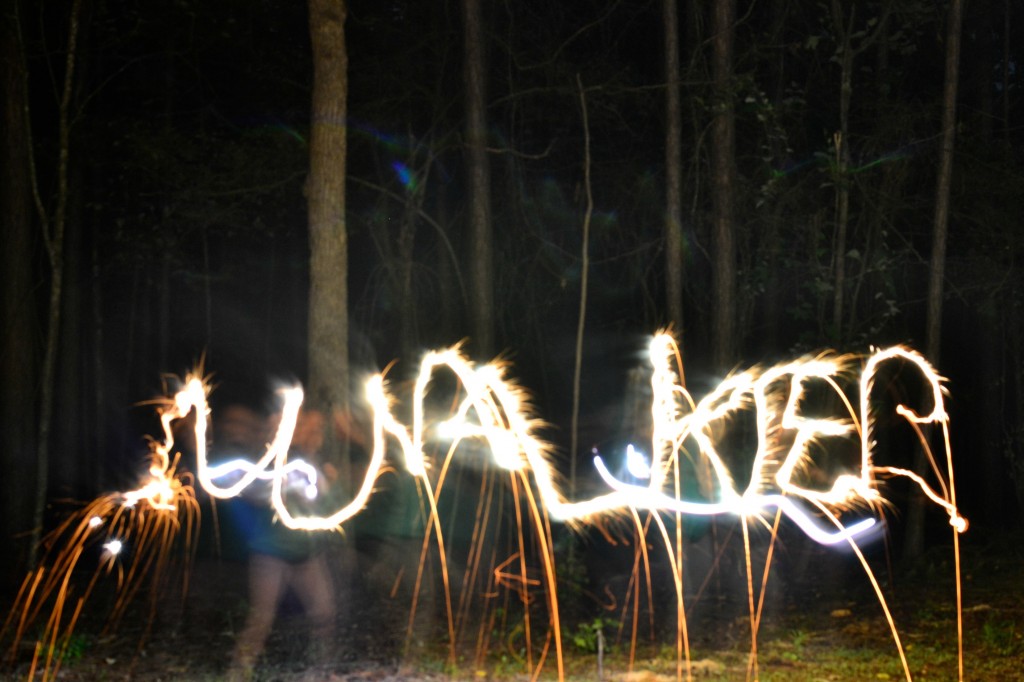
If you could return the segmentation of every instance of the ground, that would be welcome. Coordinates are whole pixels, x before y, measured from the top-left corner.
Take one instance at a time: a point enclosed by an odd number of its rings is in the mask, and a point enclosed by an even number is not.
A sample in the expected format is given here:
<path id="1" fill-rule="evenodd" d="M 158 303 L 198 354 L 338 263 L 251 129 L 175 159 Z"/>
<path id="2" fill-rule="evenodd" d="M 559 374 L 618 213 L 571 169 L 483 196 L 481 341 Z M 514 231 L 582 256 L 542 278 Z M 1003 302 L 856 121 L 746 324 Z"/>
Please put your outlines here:
<path id="1" fill-rule="evenodd" d="M 114 633 L 100 634 L 103 626 L 86 615 L 72 638 L 57 677 L 62 680 L 222 680 L 234 637 L 245 612 L 244 569 L 243 563 L 200 559 L 194 567 L 189 599 L 183 607 L 162 598 L 147 638 L 144 599 Z M 906 680 L 896 643 L 868 580 L 850 589 L 808 589 L 768 604 L 756 641 L 757 679 L 797 681 Z M 336 680 L 390 682 L 410 680 L 530 680 L 523 649 L 494 650 L 481 664 L 473 665 L 471 651 L 451 664 L 441 634 L 402 660 L 402 632 L 373 626 L 381 608 L 357 585 L 342 588 L 353 607 L 343 618 L 334 660 L 327 668 L 311 669 L 305 665 L 302 617 L 293 603 L 286 603 L 255 679 L 262 681 Z M 688 622 L 689 662 L 677 656 L 675 638 L 662 636 L 654 643 L 642 635 L 634 650 L 630 645 L 628 617 L 620 632 L 618 614 L 564 626 L 565 678 L 572 680 L 608 680 L 626 682 L 665 682 L 692 674 L 695 680 L 754 680 L 749 617 L 720 617 L 716 608 L 705 608 L 703 617 Z M 1024 549 L 1020 538 L 979 530 L 964 537 L 962 564 L 965 680 L 1024 680 Z M 913 680 L 958 680 L 957 616 L 952 547 L 933 547 L 922 560 L 882 581 Z M 0 673 L 0 680 L 27 679 L 30 651 L 25 646 L 15 664 Z M 544 664 L 541 679 L 557 679 L 553 653 Z M 604 647 L 598 653 L 595 623 L 601 628 Z"/>

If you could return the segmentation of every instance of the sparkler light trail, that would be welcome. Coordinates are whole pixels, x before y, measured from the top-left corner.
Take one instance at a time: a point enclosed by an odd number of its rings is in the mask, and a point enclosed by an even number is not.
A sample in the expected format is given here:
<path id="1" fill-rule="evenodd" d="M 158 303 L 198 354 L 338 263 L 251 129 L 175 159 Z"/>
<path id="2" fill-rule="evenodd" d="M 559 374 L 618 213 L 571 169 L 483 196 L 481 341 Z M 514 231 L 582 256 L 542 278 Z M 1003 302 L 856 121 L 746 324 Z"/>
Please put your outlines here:
<path id="1" fill-rule="evenodd" d="M 848 371 L 849 360 L 804 359 L 759 372 L 753 370 L 728 378 L 684 416 L 677 413 L 677 395 L 693 404 L 685 389 L 673 382 L 669 361 L 672 352 L 670 336 L 656 336 L 651 346 L 655 415 L 652 473 L 648 487 L 617 481 L 599 456 L 594 461 L 603 480 L 613 489 L 627 497 L 626 504 L 635 508 L 703 515 L 730 513 L 745 517 L 755 517 L 772 507 L 777 508 L 820 544 L 833 544 L 845 541 L 871 528 L 876 521 L 870 517 L 845 526 L 835 511 L 860 504 L 872 509 L 882 502 L 876 486 L 876 475 L 906 476 L 919 486 L 928 498 L 945 509 L 955 530 L 963 533 L 968 523 L 958 513 L 941 476 L 942 495 L 935 493 L 921 477 L 904 469 L 874 466 L 871 432 L 874 417 L 869 412 L 869 398 L 880 363 L 898 359 L 916 365 L 927 383 L 933 403 L 932 411 L 923 416 L 901 403 L 895 412 L 914 424 L 946 423 L 940 379 L 920 354 L 898 347 L 876 352 L 869 359 L 860 378 L 860 413 L 847 419 L 804 417 L 801 411 L 806 401 L 807 385 L 816 381 L 830 387 L 844 404 L 851 405 L 834 378 Z M 860 431 L 861 466 L 858 475 L 839 475 L 830 490 L 808 489 L 793 482 L 794 473 L 810 465 L 810 447 L 826 438 L 841 438 Z M 758 445 L 746 490 L 739 493 L 712 436 L 717 424 L 754 405 Z M 717 477 L 720 499 L 710 502 L 682 500 L 662 491 L 666 474 L 686 438 L 693 438 Z M 793 499 L 802 497 L 830 522 L 823 527 Z M 781 442 L 788 431 L 790 446 L 786 452 Z"/>
<path id="2" fill-rule="evenodd" d="M 34 657 L 46 652 L 44 677 L 59 666 L 59 648 L 67 646 L 74 625 L 99 576 L 116 572 L 123 593 L 114 607 L 117 616 L 149 573 L 161 573 L 169 563 L 171 547 L 184 530 L 183 546 L 190 549 L 199 516 L 190 474 L 179 472 L 178 455 L 174 455 L 174 422 L 193 419 L 197 482 L 212 498 L 233 498 L 257 481 L 271 484 L 270 502 L 280 523 L 297 531 L 338 530 L 365 507 L 388 460 L 422 482 L 444 567 L 444 552 L 434 487 L 442 484 L 428 475 L 437 465 L 428 454 L 443 446 L 451 455 L 463 441 L 476 441 L 495 465 L 523 483 L 522 492 L 532 506 L 548 595 L 556 657 L 563 672 L 549 519 L 579 525 L 618 513 L 638 518 L 637 509 L 651 512 L 669 548 L 668 533 L 657 515 L 731 515 L 746 520 L 767 524 L 769 514 L 784 515 L 812 539 L 822 544 L 849 543 L 857 553 L 856 538 L 874 526 L 886 503 L 878 484 L 881 478 L 906 477 L 947 514 L 956 534 L 968 526 L 956 507 L 948 424 L 941 378 L 922 356 L 901 346 L 873 352 L 863 363 L 850 356 L 823 355 L 732 375 L 697 402 L 680 383 L 675 363 L 678 352 L 670 334 L 655 334 L 649 346 L 652 388 L 650 462 L 631 445 L 626 462 L 632 480 L 647 480 L 646 485 L 618 480 L 598 454 L 593 464 L 609 490 L 589 499 L 567 500 L 561 491 L 550 445 L 538 435 L 541 423 L 532 415 L 524 392 L 507 379 L 505 364 L 474 365 L 457 347 L 425 354 L 408 401 L 409 425 L 395 416 L 396 401 L 383 375 L 373 376 L 364 387 L 372 418 L 372 448 L 365 475 L 349 501 L 331 514 L 295 514 L 286 502 L 290 493 L 315 498 L 325 483 L 311 464 L 288 456 L 303 398 L 301 387 L 284 389 L 280 423 L 271 443 L 256 461 L 237 459 L 212 465 L 208 460 L 209 389 L 200 376 L 192 375 L 159 414 L 165 439 L 152 444 L 149 472 L 136 490 L 104 496 L 79 511 L 47 537 L 44 563 L 27 578 L 0 636 L 13 628 L 15 648 L 47 601 L 55 604 Z M 947 466 L 944 475 L 921 437 L 932 466 L 934 484 L 912 471 L 875 463 L 876 379 L 888 364 L 912 369 L 927 390 L 927 410 L 896 404 L 893 412 L 919 434 L 923 425 L 941 426 Z M 756 445 L 741 478 L 729 464 L 744 460 L 729 446 L 728 434 L 740 416 L 753 417 Z M 79 569 L 85 547 L 102 547 L 100 563 L 69 619 L 63 615 L 72 591 L 71 575 Z M 858 464 L 823 485 L 811 474 L 823 474 L 820 457 L 836 450 L 856 451 Z M 678 481 L 685 460 L 710 476 L 699 499 L 683 499 Z M 442 384 L 449 391 L 454 381 L 456 399 L 445 420 L 430 418 L 430 390 Z M 838 414 L 820 415 L 828 405 L 842 406 Z M 741 491 L 737 480 L 749 481 Z"/>
<path id="3" fill-rule="evenodd" d="M 426 354 L 412 392 L 412 425 L 408 428 L 392 414 L 393 400 L 381 375 L 366 383 L 366 396 L 373 412 L 373 447 L 365 478 L 350 502 L 330 515 L 294 516 L 285 503 L 283 491 L 297 473 L 305 477 L 306 491 L 316 491 L 316 470 L 300 460 L 288 461 L 288 449 L 303 395 L 300 388 L 286 389 L 280 427 L 265 454 L 255 463 L 240 460 L 212 467 L 206 459 L 206 390 L 201 380 L 193 376 L 175 399 L 179 415 L 196 409 L 197 477 L 203 488 L 217 498 L 233 497 L 257 479 L 272 481 L 272 503 L 282 523 L 296 530 L 326 530 L 338 528 L 365 507 L 384 462 L 389 438 L 397 443 L 407 473 L 422 479 L 431 465 L 424 450 L 428 440 L 445 438 L 455 444 L 464 439 L 484 440 L 495 464 L 508 471 L 531 472 L 542 504 L 554 519 L 571 522 L 631 508 L 699 515 L 732 514 L 749 519 L 777 508 L 814 540 L 828 545 L 849 540 L 875 525 L 871 516 L 846 525 L 840 515 L 850 509 L 876 510 L 885 502 L 876 484 L 879 475 L 907 477 L 948 514 L 952 526 L 961 533 L 968 525 L 951 500 L 949 484 L 940 475 L 938 493 L 923 478 L 905 469 L 874 465 L 870 397 L 880 365 L 897 360 L 915 366 L 929 389 L 932 411 L 922 414 L 900 403 L 895 412 L 912 424 L 947 423 L 940 378 L 921 355 L 898 346 L 870 355 L 859 378 L 859 411 L 854 410 L 838 379 L 853 372 L 853 358 L 808 358 L 762 370 L 750 370 L 730 377 L 696 404 L 678 380 L 671 364 L 675 342 L 666 334 L 658 334 L 651 343 L 653 415 L 652 461 L 643 468 L 650 482 L 645 486 L 618 481 L 598 455 L 594 466 L 611 491 L 587 500 L 567 501 L 558 487 L 550 446 L 537 436 L 538 422 L 525 410 L 523 392 L 507 381 L 501 365 L 475 366 L 455 348 Z M 827 448 L 828 439 L 850 439 L 859 434 L 860 466 L 857 472 L 837 476 L 829 490 L 801 486 L 799 473 L 812 466 L 812 447 Z M 730 420 L 753 409 L 758 443 L 745 491 L 738 491 L 734 476 L 719 450 L 720 435 Z M 706 461 L 715 477 L 717 500 L 682 500 L 666 489 L 666 475 L 688 451 L 687 442 L 696 443 L 696 456 Z M 466 393 L 449 420 L 434 424 L 426 420 L 425 409 L 431 382 L 441 370 L 454 374 Z M 810 386 L 827 387 L 848 411 L 843 417 L 808 417 Z"/>

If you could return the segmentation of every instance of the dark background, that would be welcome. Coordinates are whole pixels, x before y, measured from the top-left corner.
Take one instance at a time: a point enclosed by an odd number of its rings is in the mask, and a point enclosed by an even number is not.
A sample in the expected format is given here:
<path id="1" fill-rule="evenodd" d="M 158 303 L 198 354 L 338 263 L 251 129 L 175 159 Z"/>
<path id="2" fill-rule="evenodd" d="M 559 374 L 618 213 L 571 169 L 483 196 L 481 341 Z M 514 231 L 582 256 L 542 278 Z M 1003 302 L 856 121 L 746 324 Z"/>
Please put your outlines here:
<path id="1" fill-rule="evenodd" d="M 249 0 L 84 1 L 73 93 L 66 256 L 49 495 L 80 499 L 132 484 L 143 465 L 144 435 L 158 433 L 150 398 L 163 394 L 166 375 L 181 375 L 201 360 L 217 385 L 212 402 L 267 405 L 278 382 L 306 378 L 307 235 L 304 195 L 312 70 L 305 3 Z M 850 124 L 853 171 L 837 179 L 833 134 L 838 129 L 839 73 L 829 8 L 820 2 L 739 3 L 736 40 L 738 300 L 739 366 L 782 361 L 831 346 L 850 353 L 901 342 L 923 350 L 926 289 L 940 136 L 946 2 L 896 2 L 884 36 L 856 59 Z M 595 207 L 583 380 L 583 446 L 617 437 L 629 370 L 642 365 L 647 336 L 667 322 L 664 298 L 664 85 L 660 2 L 562 2 L 529 0 L 488 4 L 485 10 L 498 347 L 514 364 L 513 375 L 534 394 L 539 414 L 554 425 L 549 435 L 567 458 L 573 353 L 579 298 L 584 146 L 576 75 L 587 87 Z M 399 358 L 395 376 L 407 376 L 422 351 L 455 343 L 467 334 L 461 23 L 456 2 L 355 2 L 349 4 L 348 220 L 353 361 L 369 372 Z M 978 527 L 1019 527 L 1024 486 L 1024 366 L 1020 218 L 1024 211 L 1020 72 L 1022 6 L 1010 1 L 968 3 L 964 27 L 940 373 L 946 375 L 961 508 Z M 690 390 L 699 397 L 722 377 L 710 370 L 711 261 L 708 127 L 711 117 L 709 16 L 681 7 L 686 322 L 680 337 Z M 7 1 L 7 21 L 18 7 L 40 199 L 49 210 L 56 194 L 57 113 L 70 3 Z M 5 321 L 2 353 L 29 373 L 3 380 L 36 415 L 50 273 L 37 223 L 30 225 L 28 322 Z M 23 546 L 33 485 L 33 447 L 2 453 L 6 532 Z M 847 320 L 839 330 L 830 324 L 836 182 L 851 185 Z M 410 196 L 416 196 L 413 316 L 399 314 L 397 235 Z M 880 3 L 855 1 L 854 27 L 869 31 Z"/>

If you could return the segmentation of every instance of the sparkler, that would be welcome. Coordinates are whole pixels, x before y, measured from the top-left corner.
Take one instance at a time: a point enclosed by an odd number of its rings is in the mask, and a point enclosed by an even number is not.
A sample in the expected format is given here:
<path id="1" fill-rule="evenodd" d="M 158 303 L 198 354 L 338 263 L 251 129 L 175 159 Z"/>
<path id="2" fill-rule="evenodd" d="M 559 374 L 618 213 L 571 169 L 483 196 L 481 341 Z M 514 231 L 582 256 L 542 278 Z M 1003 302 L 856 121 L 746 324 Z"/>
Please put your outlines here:
<path id="1" fill-rule="evenodd" d="M 127 608 L 146 582 L 151 586 L 150 621 L 156 612 L 158 592 L 174 561 L 173 550 L 179 539 L 185 562 L 183 591 L 187 591 L 188 561 L 195 547 L 194 539 L 198 531 L 199 509 L 190 474 L 179 470 L 179 457 L 174 448 L 173 422 L 187 417 L 191 406 L 179 396 L 159 412 L 164 438 L 150 443 L 150 466 L 139 487 L 133 490 L 103 495 L 72 514 L 45 537 L 39 566 L 26 577 L 0 633 L 0 641 L 10 631 L 12 636 L 8 659 L 13 661 L 21 642 L 48 605 L 50 610 L 36 643 L 28 676 L 31 680 L 40 666 L 43 680 L 56 678 L 76 625 L 100 578 L 115 573 L 118 590 L 108 620 L 108 627 L 115 627 Z M 92 566 L 86 559 L 93 547 L 101 549 L 98 566 Z M 91 571 L 91 575 L 83 590 L 75 578 Z"/>
<path id="2" fill-rule="evenodd" d="M 533 510 L 548 594 L 559 673 L 563 672 L 549 518 L 578 525 L 612 514 L 630 513 L 640 527 L 636 509 L 653 513 L 668 548 L 671 544 L 658 512 L 706 516 L 729 515 L 749 519 L 765 524 L 769 511 L 784 515 L 815 541 L 826 544 L 849 543 L 857 552 L 856 538 L 875 525 L 885 501 L 878 484 L 879 477 L 906 477 L 946 513 L 956 534 L 967 529 L 955 503 L 949 435 L 941 378 L 921 355 L 900 346 L 873 352 L 857 377 L 858 400 L 851 400 L 843 389 L 857 373 L 855 358 L 822 356 L 732 375 L 698 402 L 680 384 L 673 362 L 677 352 L 672 337 L 662 332 L 650 344 L 652 403 L 651 459 L 648 463 L 632 445 L 626 455 L 630 474 L 646 486 L 618 480 L 598 454 L 593 465 L 610 490 L 587 500 L 567 500 L 561 492 L 550 445 L 538 436 L 540 422 L 530 414 L 524 392 L 507 379 L 505 365 L 474 365 L 456 348 L 426 353 L 411 393 L 411 424 L 405 425 L 392 412 L 396 403 L 383 376 L 371 377 L 364 389 L 373 417 L 372 449 L 365 476 L 349 502 L 329 515 L 294 514 L 286 504 L 286 492 L 297 489 L 312 499 L 322 484 L 313 465 L 287 456 L 303 397 L 301 387 L 283 390 L 282 416 L 274 438 L 260 459 L 210 464 L 207 457 L 208 388 L 199 376 L 190 376 L 161 414 L 164 442 L 154 443 L 149 474 L 138 489 L 98 499 L 56 530 L 48 543 L 55 560 L 28 577 L 18 599 L 22 616 L 16 623 L 15 640 L 19 641 L 44 602 L 56 594 L 57 605 L 41 641 L 51 641 L 45 669 L 51 670 L 53 648 L 63 627 L 64 645 L 96 580 L 94 576 L 68 624 L 61 625 L 71 577 L 87 544 L 100 542 L 105 550 L 97 574 L 118 569 L 119 581 L 138 582 L 151 565 L 164 566 L 174 537 L 184 523 L 188 547 L 198 510 L 188 474 L 179 474 L 173 451 L 172 423 L 193 415 L 197 482 L 208 494 L 221 500 L 237 496 L 257 480 L 271 483 L 271 503 L 280 522 L 297 531 L 336 530 L 361 511 L 370 498 L 392 442 L 407 473 L 423 482 L 445 570 L 443 540 L 429 471 L 435 464 L 427 454 L 428 444 L 449 443 L 449 454 L 468 439 L 484 443 L 493 463 L 520 480 Z M 874 463 L 872 394 L 880 366 L 894 361 L 914 367 L 929 390 L 930 412 L 896 404 L 895 413 L 916 429 L 932 423 L 942 427 L 948 472 L 944 477 L 931 456 L 938 492 L 915 472 Z M 739 490 L 732 470 L 720 451 L 723 431 L 738 415 L 753 412 L 757 442 L 745 490 Z M 855 471 L 836 476 L 828 490 L 803 486 L 801 476 L 814 466 L 813 448 L 825 448 L 833 441 L 858 444 L 860 465 Z M 453 375 L 460 388 L 450 418 L 435 423 L 427 418 L 428 395 L 436 376 L 443 372 Z M 698 463 L 713 476 L 710 499 L 682 499 L 678 474 L 683 457 Z M 845 406 L 843 414 L 813 417 L 811 390 L 830 390 L 833 403 Z M 127 572 L 121 562 L 122 549 L 134 541 L 135 551 Z M 673 558 L 677 576 L 682 555 Z M 682 586 L 677 580 L 680 608 Z M 143 548 L 159 540 L 155 549 Z"/>

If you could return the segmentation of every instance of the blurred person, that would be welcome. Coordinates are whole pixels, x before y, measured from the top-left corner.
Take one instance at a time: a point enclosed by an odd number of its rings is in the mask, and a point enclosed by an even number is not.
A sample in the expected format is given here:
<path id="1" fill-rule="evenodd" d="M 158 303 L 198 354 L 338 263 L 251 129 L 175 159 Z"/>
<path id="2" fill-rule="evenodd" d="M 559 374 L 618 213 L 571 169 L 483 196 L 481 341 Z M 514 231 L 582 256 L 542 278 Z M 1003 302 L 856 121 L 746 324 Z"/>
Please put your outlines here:
<path id="1" fill-rule="evenodd" d="M 257 411 L 244 405 L 235 403 L 224 406 L 218 413 L 214 424 L 216 447 L 216 454 L 221 460 L 240 456 L 251 457 L 259 452 L 263 445 L 265 434 L 265 421 Z"/>
<path id="2" fill-rule="evenodd" d="M 259 481 L 250 486 L 250 493 L 236 501 L 236 517 L 246 540 L 249 556 L 248 564 L 249 608 L 245 625 L 237 637 L 227 678 L 232 682 L 252 679 L 258 660 L 263 652 L 279 609 L 287 593 L 291 590 L 300 602 L 310 630 L 310 646 L 309 659 L 314 671 L 326 672 L 333 644 L 336 618 L 336 595 L 326 553 L 326 544 L 322 533 L 288 529 L 277 517 L 270 502 L 270 481 Z M 316 467 L 323 446 L 325 422 L 323 413 L 304 409 L 299 414 L 289 454 L 290 459 L 301 458 Z M 324 503 L 320 496 L 310 501 L 300 494 L 288 497 L 303 500 L 303 513 L 315 513 Z M 266 443 L 272 438 L 280 416 L 276 415 L 268 424 Z M 327 479 L 336 475 L 332 467 L 324 466 Z"/>

